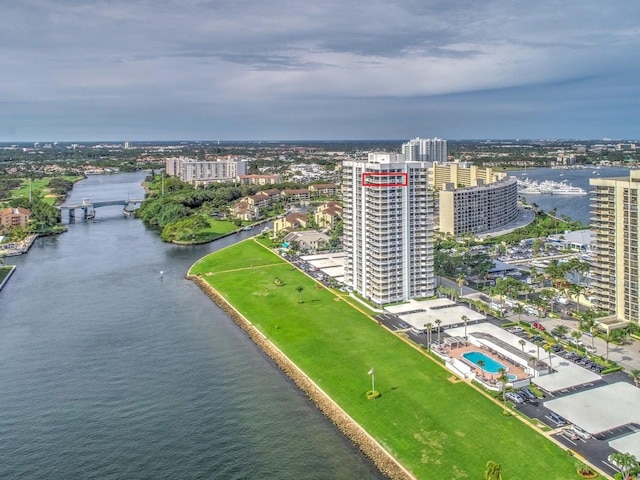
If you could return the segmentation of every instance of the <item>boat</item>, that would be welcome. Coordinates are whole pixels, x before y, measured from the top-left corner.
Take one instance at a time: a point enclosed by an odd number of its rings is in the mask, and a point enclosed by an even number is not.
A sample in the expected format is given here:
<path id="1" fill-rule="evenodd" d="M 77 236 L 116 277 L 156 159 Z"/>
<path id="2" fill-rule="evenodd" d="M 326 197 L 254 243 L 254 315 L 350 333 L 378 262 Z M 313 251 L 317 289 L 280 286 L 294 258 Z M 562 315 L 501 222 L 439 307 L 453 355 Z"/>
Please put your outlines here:
<path id="1" fill-rule="evenodd" d="M 518 178 L 518 193 L 525 195 L 540 195 L 544 194 L 557 195 L 586 195 L 587 193 L 584 189 L 572 185 L 565 181 L 559 182 L 548 180 L 538 182 L 534 180 L 526 179 L 522 180 Z"/>

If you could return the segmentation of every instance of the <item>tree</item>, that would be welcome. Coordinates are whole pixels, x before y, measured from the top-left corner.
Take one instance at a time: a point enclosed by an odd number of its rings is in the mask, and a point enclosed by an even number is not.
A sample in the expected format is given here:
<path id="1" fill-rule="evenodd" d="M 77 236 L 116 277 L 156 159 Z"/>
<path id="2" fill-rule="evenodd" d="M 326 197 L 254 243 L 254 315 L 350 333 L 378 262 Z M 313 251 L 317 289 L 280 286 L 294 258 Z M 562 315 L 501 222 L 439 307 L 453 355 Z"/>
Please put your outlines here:
<path id="1" fill-rule="evenodd" d="M 604 339 L 606 343 L 606 359 L 608 362 L 609 358 L 609 346 L 610 342 L 614 341 L 614 337 L 611 333 L 607 333 L 609 334 L 605 335 Z"/>
<path id="2" fill-rule="evenodd" d="M 553 312 L 553 304 L 554 306 L 553 298 L 555 297 L 555 293 L 550 289 L 542 289 L 539 294 L 540 299 L 544 301 L 546 303 L 551 307 L 551 312 Z"/>
<path id="3" fill-rule="evenodd" d="M 639 387 L 640 385 L 640 369 L 634 369 L 630 371 L 630 374 L 633 379 L 636 386 L 637 387 Z"/>
<path id="4" fill-rule="evenodd" d="M 535 344 L 537 347 L 537 360 L 540 360 L 540 347 L 544 345 L 544 343 L 540 341 L 536 341 Z"/>
<path id="5" fill-rule="evenodd" d="M 558 325 L 552 330 L 552 334 L 560 338 L 564 337 L 569 331 L 568 327 L 564 325 Z"/>
<path id="6" fill-rule="evenodd" d="M 544 345 L 543 348 L 548 354 L 549 364 L 550 369 L 553 370 L 552 363 L 552 348 L 551 344 L 548 344 L 548 343 Z"/>
<path id="7" fill-rule="evenodd" d="M 519 343 L 521 346 L 523 352 L 524 352 L 524 348 L 526 344 L 526 341 L 524 339 L 520 339 L 519 342 Z"/>
<path id="8" fill-rule="evenodd" d="M 580 329 L 591 334 L 592 348 L 595 348 L 594 343 L 595 334 L 597 329 L 597 323 L 595 319 L 591 315 L 587 315 L 591 312 L 592 314 L 594 310 L 589 310 L 584 313 L 582 323 Z"/>
<path id="9" fill-rule="evenodd" d="M 436 318 L 435 323 L 437 325 L 438 331 L 438 344 L 440 344 L 441 334 L 440 336 L 441 330 L 440 326 L 443 320 L 437 319 Z"/>
<path id="10" fill-rule="evenodd" d="M 518 315 L 518 320 L 520 323 L 521 319 L 521 315 L 525 312 L 525 308 L 522 304 L 518 304 L 513 307 L 512 311 Z"/>
<path id="11" fill-rule="evenodd" d="M 580 312 L 580 304 L 579 302 L 580 296 L 584 288 L 581 285 L 577 284 L 571 284 L 569 287 L 569 295 L 576 299 L 577 311 Z"/>
<path id="12" fill-rule="evenodd" d="M 481 374 L 484 379 L 484 373 L 485 361 L 483 360 L 478 360 L 477 364 L 478 366 L 481 370 Z"/>
<path id="13" fill-rule="evenodd" d="M 508 379 L 507 372 L 505 368 L 501 368 L 497 371 L 499 372 L 498 380 L 501 382 L 502 386 L 503 408 L 503 409 L 506 413 L 506 400 L 505 396 Z"/>
<path id="14" fill-rule="evenodd" d="M 433 324 L 430 322 L 424 325 L 425 330 L 427 335 L 427 346 L 430 351 L 431 342 L 431 339 Z"/>
<path id="15" fill-rule="evenodd" d="M 577 346 L 579 345 L 580 339 L 582 336 L 583 335 L 581 331 L 579 330 L 575 330 L 571 332 L 571 337 L 575 339 L 576 345 Z"/>
<path id="16" fill-rule="evenodd" d="M 302 296 L 302 292 L 304 291 L 304 287 L 300 285 L 296 287 L 296 290 L 299 294 L 299 302 L 297 303 L 303 303 Z"/>
<path id="17" fill-rule="evenodd" d="M 464 328 L 465 328 L 464 332 L 465 342 L 465 346 L 467 343 L 467 337 L 468 339 L 467 330 L 467 326 L 469 318 L 465 315 L 464 314 L 461 318 L 461 319 L 464 323 Z"/>
<path id="18" fill-rule="evenodd" d="M 459 275 L 456 280 L 458 285 L 460 289 L 460 296 L 464 295 L 463 294 L 463 286 L 465 282 L 465 278 L 463 275 Z"/>
<path id="19" fill-rule="evenodd" d="M 622 480 L 626 480 L 630 478 L 630 473 L 632 469 L 636 468 L 640 465 L 637 460 L 634 456 L 629 453 L 615 452 L 609 456 L 609 460 L 620 470 L 622 476 Z"/>
<path id="20" fill-rule="evenodd" d="M 502 469 L 501 465 L 497 463 L 492 461 L 487 461 L 486 468 L 484 472 L 484 480 L 503 480 Z"/>

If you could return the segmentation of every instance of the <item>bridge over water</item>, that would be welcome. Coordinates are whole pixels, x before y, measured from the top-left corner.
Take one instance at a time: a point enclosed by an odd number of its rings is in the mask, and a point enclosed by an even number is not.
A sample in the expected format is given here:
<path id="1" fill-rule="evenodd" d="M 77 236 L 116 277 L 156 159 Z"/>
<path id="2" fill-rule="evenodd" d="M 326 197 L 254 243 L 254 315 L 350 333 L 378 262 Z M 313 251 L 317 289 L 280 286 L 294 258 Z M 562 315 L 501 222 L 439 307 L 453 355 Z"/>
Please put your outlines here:
<path id="1" fill-rule="evenodd" d="M 83 210 L 83 219 L 89 219 L 94 218 L 96 214 L 95 209 L 101 207 L 119 205 L 123 205 L 123 213 L 126 215 L 130 215 L 145 199 L 131 199 L 115 200 L 95 202 L 90 200 L 89 198 L 84 198 L 81 203 L 67 204 L 57 207 L 62 211 L 67 210 L 69 213 L 69 221 L 75 220 L 77 208 Z"/>

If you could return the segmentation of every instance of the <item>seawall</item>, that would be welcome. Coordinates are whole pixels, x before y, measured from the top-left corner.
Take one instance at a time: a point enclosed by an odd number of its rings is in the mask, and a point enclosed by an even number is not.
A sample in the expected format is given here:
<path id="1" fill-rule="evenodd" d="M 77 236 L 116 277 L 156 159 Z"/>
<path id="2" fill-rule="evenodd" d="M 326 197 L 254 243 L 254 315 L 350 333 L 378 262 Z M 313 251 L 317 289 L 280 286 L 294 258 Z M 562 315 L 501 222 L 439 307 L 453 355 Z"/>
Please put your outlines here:
<path id="1" fill-rule="evenodd" d="M 257 346 L 275 363 L 336 427 L 360 449 L 374 464 L 383 475 L 394 480 L 415 480 L 414 476 L 407 470 L 336 403 L 279 349 L 241 314 L 221 295 L 202 278 L 194 275 L 187 275 L 187 279 L 194 281 L 240 328 L 244 330 Z"/>
<path id="2" fill-rule="evenodd" d="M 7 275 L 4 279 L 0 284 L 0 291 L 1 291 L 10 278 L 14 272 L 16 268 L 16 267 L 14 264 L 10 269 Z"/>

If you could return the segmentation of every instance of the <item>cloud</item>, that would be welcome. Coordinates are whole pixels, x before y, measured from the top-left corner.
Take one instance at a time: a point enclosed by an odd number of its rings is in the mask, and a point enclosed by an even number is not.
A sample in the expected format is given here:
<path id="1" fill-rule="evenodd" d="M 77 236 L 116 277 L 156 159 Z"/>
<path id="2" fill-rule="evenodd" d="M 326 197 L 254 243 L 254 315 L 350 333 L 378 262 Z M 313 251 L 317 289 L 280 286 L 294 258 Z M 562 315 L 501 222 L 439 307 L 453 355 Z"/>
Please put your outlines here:
<path id="1" fill-rule="evenodd" d="M 0 122 L 11 124 L 15 118 L 27 121 L 26 110 L 43 112 L 38 129 L 62 129 L 70 137 L 75 122 L 56 116 L 63 111 L 93 110 L 95 134 L 100 136 L 100 117 L 112 128 L 118 113 L 135 127 L 143 124 L 167 133 L 177 127 L 171 118 L 180 117 L 184 125 L 219 124 L 216 112 L 224 112 L 251 137 L 258 138 L 265 131 L 254 120 L 263 118 L 283 138 L 315 138 L 319 129 L 330 136 L 360 129 L 360 139 L 372 130 L 383 137 L 384 118 L 390 131 L 406 121 L 401 114 L 411 110 L 415 124 L 433 123 L 428 107 L 421 115 L 414 105 L 438 105 L 437 114 L 448 124 L 464 98 L 469 112 L 479 108 L 500 111 L 500 102 L 513 102 L 509 92 L 520 91 L 521 112 L 546 108 L 550 115 L 564 103 L 606 105 L 606 97 L 626 112 L 637 111 L 637 77 L 640 30 L 635 21 L 640 15 L 640 4 L 630 0 L 617 1 L 615 8 L 603 9 L 600 2 L 584 0 L 525 2 L 521 1 L 329 0 L 319 2 L 235 0 L 94 0 L 24 0 L 3 5 L 3 28 L 0 32 L 0 62 L 4 68 L 0 83 L 0 101 L 7 105 Z M 488 125 L 502 125 L 481 115 L 467 114 L 459 123 L 468 125 L 477 117 L 478 132 Z M 354 114 L 354 110 L 383 116 L 374 120 Z M 339 121 L 353 121 L 353 129 L 341 128 Z M 533 123 L 522 114 L 523 129 Z M 516 110 L 510 109 L 511 122 L 517 121 Z M 578 124 L 589 124 L 588 114 Z M 184 137 L 187 127 L 175 132 Z M 54 118 L 48 126 L 41 119 Z M 327 127 L 318 124 L 325 117 Z"/>

